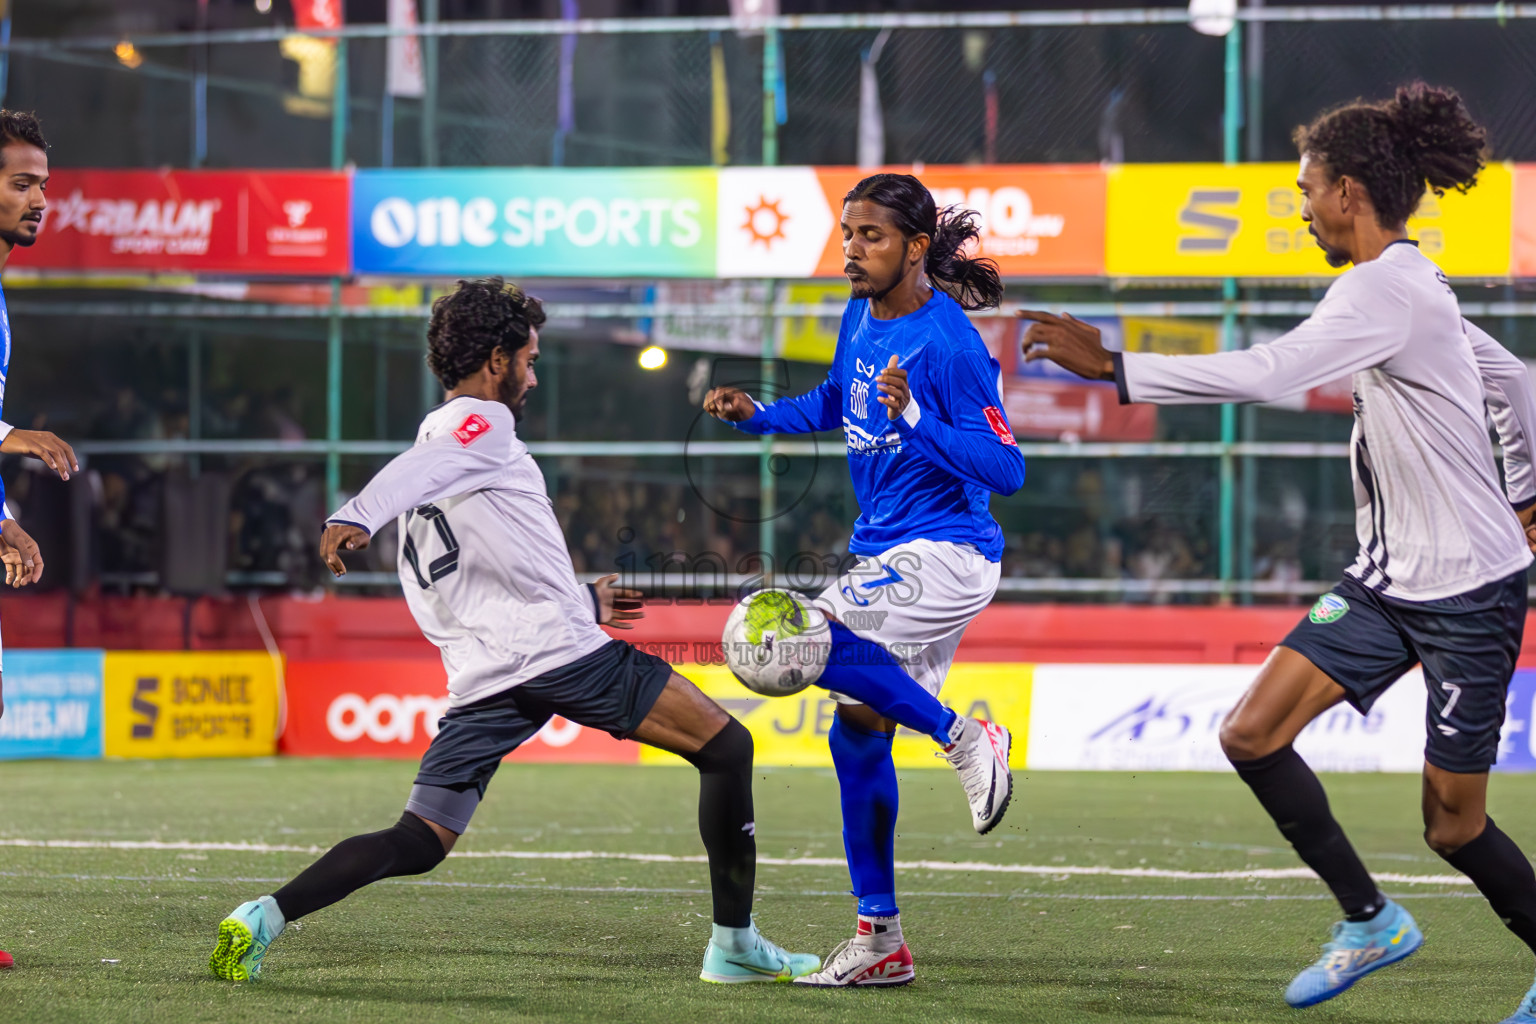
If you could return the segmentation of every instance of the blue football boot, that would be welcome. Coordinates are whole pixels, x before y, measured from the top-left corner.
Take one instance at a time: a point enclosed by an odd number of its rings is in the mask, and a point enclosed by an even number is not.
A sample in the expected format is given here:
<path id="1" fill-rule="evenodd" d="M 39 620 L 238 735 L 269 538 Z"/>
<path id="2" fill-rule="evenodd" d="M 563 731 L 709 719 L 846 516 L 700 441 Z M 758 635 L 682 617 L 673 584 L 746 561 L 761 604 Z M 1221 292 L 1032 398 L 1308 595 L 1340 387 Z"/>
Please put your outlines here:
<path id="1" fill-rule="evenodd" d="M 751 928 L 751 937 L 746 949 L 732 951 L 717 944 L 712 938 L 706 950 L 700 976 L 702 981 L 725 984 L 765 982 L 788 982 L 817 970 L 821 965 L 820 958 L 814 955 L 789 953 L 762 935 L 753 921 Z"/>
<path id="2" fill-rule="evenodd" d="M 1316 962 L 1298 974 L 1286 990 L 1285 999 L 1292 1007 L 1300 1008 L 1315 1005 L 1341 994 L 1369 973 L 1401 960 L 1418 950 L 1423 943 L 1423 935 L 1410 914 L 1390 899 L 1374 919 L 1366 922 L 1341 921 L 1334 926 L 1331 939 L 1323 948 L 1323 954 Z"/>
<path id="3" fill-rule="evenodd" d="M 1536 984 L 1526 993 L 1515 1013 L 1503 1020 L 1500 1024 L 1536 1024 Z"/>
<path id="4" fill-rule="evenodd" d="M 264 896 L 257 900 L 246 902 L 235 909 L 219 926 L 217 946 L 210 956 L 209 965 L 215 976 L 231 981 L 253 981 L 259 978 L 263 959 L 268 947 L 285 928 L 286 923 L 272 896 Z"/>

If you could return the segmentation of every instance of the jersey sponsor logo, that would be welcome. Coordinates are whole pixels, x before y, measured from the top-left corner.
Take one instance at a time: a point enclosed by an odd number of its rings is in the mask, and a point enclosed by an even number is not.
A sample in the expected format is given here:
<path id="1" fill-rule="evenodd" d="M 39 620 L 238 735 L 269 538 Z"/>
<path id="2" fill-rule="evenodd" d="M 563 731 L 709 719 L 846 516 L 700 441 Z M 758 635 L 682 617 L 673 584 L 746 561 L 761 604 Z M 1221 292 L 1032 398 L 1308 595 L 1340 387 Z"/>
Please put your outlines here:
<path id="1" fill-rule="evenodd" d="M 893 429 L 877 436 L 864 429 L 845 417 L 844 422 L 846 445 L 849 452 L 860 454 L 885 453 L 899 453 L 904 449 L 901 435 Z"/>
<path id="2" fill-rule="evenodd" d="M 858 373 L 863 374 L 872 378 L 877 375 L 879 369 L 875 363 L 865 364 L 860 358 L 856 357 L 856 369 Z"/>
<path id="3" fill-rule="evenodd" d="M 995 406 L 987 406 L 983 411 L 990 427 L 1004 445 L 1016 446 L 1017 442 L 1002 410 Z"/>
<path id="4" fill-rule="evenodd" d="M 868 415 L 868 398 L 870 391 L 870 382 L 861 380 L 854 380 L 850 382 L 849 391 L 850 411 L 853 416 L 860 419 L 865 419 Z"/>
<path id="5" fill-rule="evenodd" d="M 452 433 L 461 445 L 467 447 L 493 428 L 486 418 L 477 413 L 468 416 Z"/>
<path id="6" fill-rule="evenodd" d="M 1311 609 L 1308 617 L 1311 622 L 1317 624 L 1327 624 L 1336 621 L 1344 616 L 1349 610 L 1349 604 L 1343 597 L 1331 593 L 1321 596 Z"/>

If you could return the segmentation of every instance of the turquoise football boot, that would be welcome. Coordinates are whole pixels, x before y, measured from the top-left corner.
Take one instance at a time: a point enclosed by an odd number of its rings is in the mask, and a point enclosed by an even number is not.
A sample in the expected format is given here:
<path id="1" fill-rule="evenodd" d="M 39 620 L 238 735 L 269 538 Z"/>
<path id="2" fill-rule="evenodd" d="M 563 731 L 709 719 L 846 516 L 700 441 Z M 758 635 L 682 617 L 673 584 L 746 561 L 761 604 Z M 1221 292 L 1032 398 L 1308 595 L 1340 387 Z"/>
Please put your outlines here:
<path id="1" fill-rule="evenodd" d="M 269 946 L 284 930 L 286 923 L 272 896 L 264 896 L 257 900 L 246 902 L 235 909 L 219 926 L 217 944 L 209 959 L 209 967 L 216 976 L 231 981 L 253 981 L 259 979 L 263 959 Z"/>
<path id="2" fill-rule="evenodd" d="M 1369 922 L 1339 922 L 1334 926 L 1331 939 L 1323 948 L 1323 955 L 1313 964 L 1298 974 L 1286 990 L 1285 1001 L 1293 1007 L 1300 1008 L 1315 1005 L 1341 994 L 1369 973 L 1408 957 L 1423 945 L 1423 935 L 1413 918 L 1399 905 L 1389 900 L 1379 914 Z"/>
<path id="3" fill-rule="evenodd" d="M 1504 1019 L 1500 1024 L 1536 1024 L 1536 984 L 1526 993 L 1514 1014 Z"/>
<path id="4" fill-rule="evenodd" d="M 753 921 L 751 932 L 752 940 L 751 947 L 743 952 L 729 952 L 711 939 L 706 951 L 700 976 L 703 981 L 725 984 L 764 982 L 788 982 L 819 969 L 822 961 L 815 955 L 789 953 L 762 935 Z"/>

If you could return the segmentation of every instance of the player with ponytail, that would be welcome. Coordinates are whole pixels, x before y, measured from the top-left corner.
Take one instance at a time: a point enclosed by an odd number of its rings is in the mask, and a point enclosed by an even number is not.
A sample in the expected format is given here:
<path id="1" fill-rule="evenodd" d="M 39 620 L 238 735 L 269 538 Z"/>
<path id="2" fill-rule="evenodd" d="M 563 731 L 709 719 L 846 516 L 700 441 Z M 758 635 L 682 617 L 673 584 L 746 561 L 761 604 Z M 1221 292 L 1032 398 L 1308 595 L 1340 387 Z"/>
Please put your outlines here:
<path id="1" fill-rule="evenodd" d="M 843 427 L 859 516 L 848 549 L 859 561 L 815 600 L 831 621 L 832 653 L 819 681 L 840 703 L 828 737 L 841 791 L 845 847 L 858 910 L 857 933 L 834 952 L 823 969 L 796 982 L 828 987 L 901 985 L 915 977 L 894 893 L 894 843 L 899 796 L 891 745 L 898 724 L 930 737 L 958 772 L 978 833 L 998 825 L 1011 796 L 1010 731 L 996 723 L 960 716 L 936 699 L 964 629 L 991 600 L 999 581 L 1003 534 L 988 510 L 991 494 L 1010 494 L 1022 485 L 1025 466 L 1003 412 L 1000 371 L 964 311 L 997 307 L 1003 290 L 995 264 L 966 254 L 979 232 L 973 211 L 939 210 L 923 183 L 909 175 L 875 174 L 847 194 L 841 222 L 851 299 L 843 316 L 837 348 L 827 380 L 807 394 L 763 405 L 738 388 L 716 388 L 705 398 L 706 411 L 748 433 L 802 433 Z"/>
<path id="2" fill-rule="evenodd" d="M 1518 844 L 1486 814 L 1489 769 L 1498 757 L 1507 696 L 1528 612 L 1528 569 L 1536 543 L 1536 393 L 1523 363 L 1463 316 L 1445 275 L 1408 236 L 1406 225 L 1427 190 L 1470 189 L 1484 165 L 1486 136 L 1455 92 L 1415 82 L 1381 103 L 1356 102 L 1331 110 L 1296 131 L 1303 217 L 1331 265 L 1346 266 L 1309 319 L 1273 341 L 1236 352 L 1189 356 L 1107 352 L 1094 327 L 1072 318 L 1027 310 L 1026 359 L 1048 358 L 1083 376 L 1116 380 L 1122 402 L 1173 404 L 1273 401 L 1349 375 L 1353 382 L 1355 419 L 1351 448 L 1360 554 L 1341 580 L 1279 644 L 1220 728 L 1220 741 L 1234 768 L 1302 859 L 1332 891 L 1342 913 L 1320 958 L 1293 978 L 1284 998 L 1298 1008 L 1333 999 L 1369 973 L 1411 956 L 1424 939 L 1410 913 L 1382 892 L 1331 812 L 1321 781 L 1292 745 L 1304 729 L 1343 702 L 1366 714 L 1380 695 L 1418 664 L 1428 692 L 1421 803 L 1426 844 L 1476 885 L 1510 932 L 1536 952 L 1536 872 Z M 1503 1024 L 1536 1024 L 1534 985 Z M 1502 482 L 1489 443 L 1489 419 L 1504 451 Z"/>

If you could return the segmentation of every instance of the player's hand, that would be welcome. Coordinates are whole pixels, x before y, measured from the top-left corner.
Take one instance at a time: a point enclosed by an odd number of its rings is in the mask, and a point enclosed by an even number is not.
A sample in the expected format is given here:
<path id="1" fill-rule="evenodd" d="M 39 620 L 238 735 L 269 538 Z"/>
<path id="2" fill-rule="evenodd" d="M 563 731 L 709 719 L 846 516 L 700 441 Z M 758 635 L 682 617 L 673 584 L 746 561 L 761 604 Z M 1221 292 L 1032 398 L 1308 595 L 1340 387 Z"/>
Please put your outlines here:
<path id="1" fill-rule="evenodd" d="M 1516 514 L 1524 530 L 1528 546 L 1536 554 L 1536 503 Z"/>
<path id="2" fill-rule="evenodd" d="M 642 602 L 643 595 L 641 591 L 617 586 L 620 574 L 609 574 L 598 579 L 591 585 L 597 596 L 600 609 L 599 624 L 616 629 L 633 629 L 633 621 L 644 617 Z"/>
<path id="3" fill-rule="evenodd" d="M 40 580 L 44 567 L 44 562 L 37 544 L 13 519 L 7 519 L 0 526 L 0 560 L 5 566 L 5 584 L 14 588 L 19 588 Z"/>
<path id="4" fill-rule="evenodd" d="M 901 416 L 911 399 L 906 370 L 898 367 L 898 356 L 892 355 L 887 366 L 875 379 L 880 393 L 877 400 L 888 408 L 888 419 L 894 420 Z"/>
<path id="5" fill-rule="evenodd" d="M 71 471 L 79 472 L 78 462 L 71 446 L 49 431 L 22 430 L 18 428 L 10 431 L 0 443 L 0 452 L 35 456 L 40 459 L 58 474 L 62 480 L 69 480 Z"/>
<path id="6" fill-rule="evenodd" d="M 1114 365 L 1110 352 L 1103 347 L 1100 330 L 1065 313 L 1061 316 L 1042 311 L 1022 310 L 1016 314 L 1022 319 L 1033 321 L 1025 332 L 1022 345 L 1025 362 L 1047 359 L 1086 379 L 1114 380 Z"/>
<path id="7" fill-rule="evenodd" d="M 344 576 L 347 570 L 340 556 L 340 550 L 355 551 L 366 549 L 372 541 L 367 531 L 357 526 L 349 524 L 328 524 L 323 532 L 320 544 L 320 557 L 336 578 Z"/>
<path id="8" fill-rule="evenodd" d="M 717 419 L 728 422 L 741 422 L 751 418 L 757 411 L 755 403 L 745 391 L 734 387 L 718 387 L 710 390 L 705 398 L 703 406 L 705 412 Z"/>

